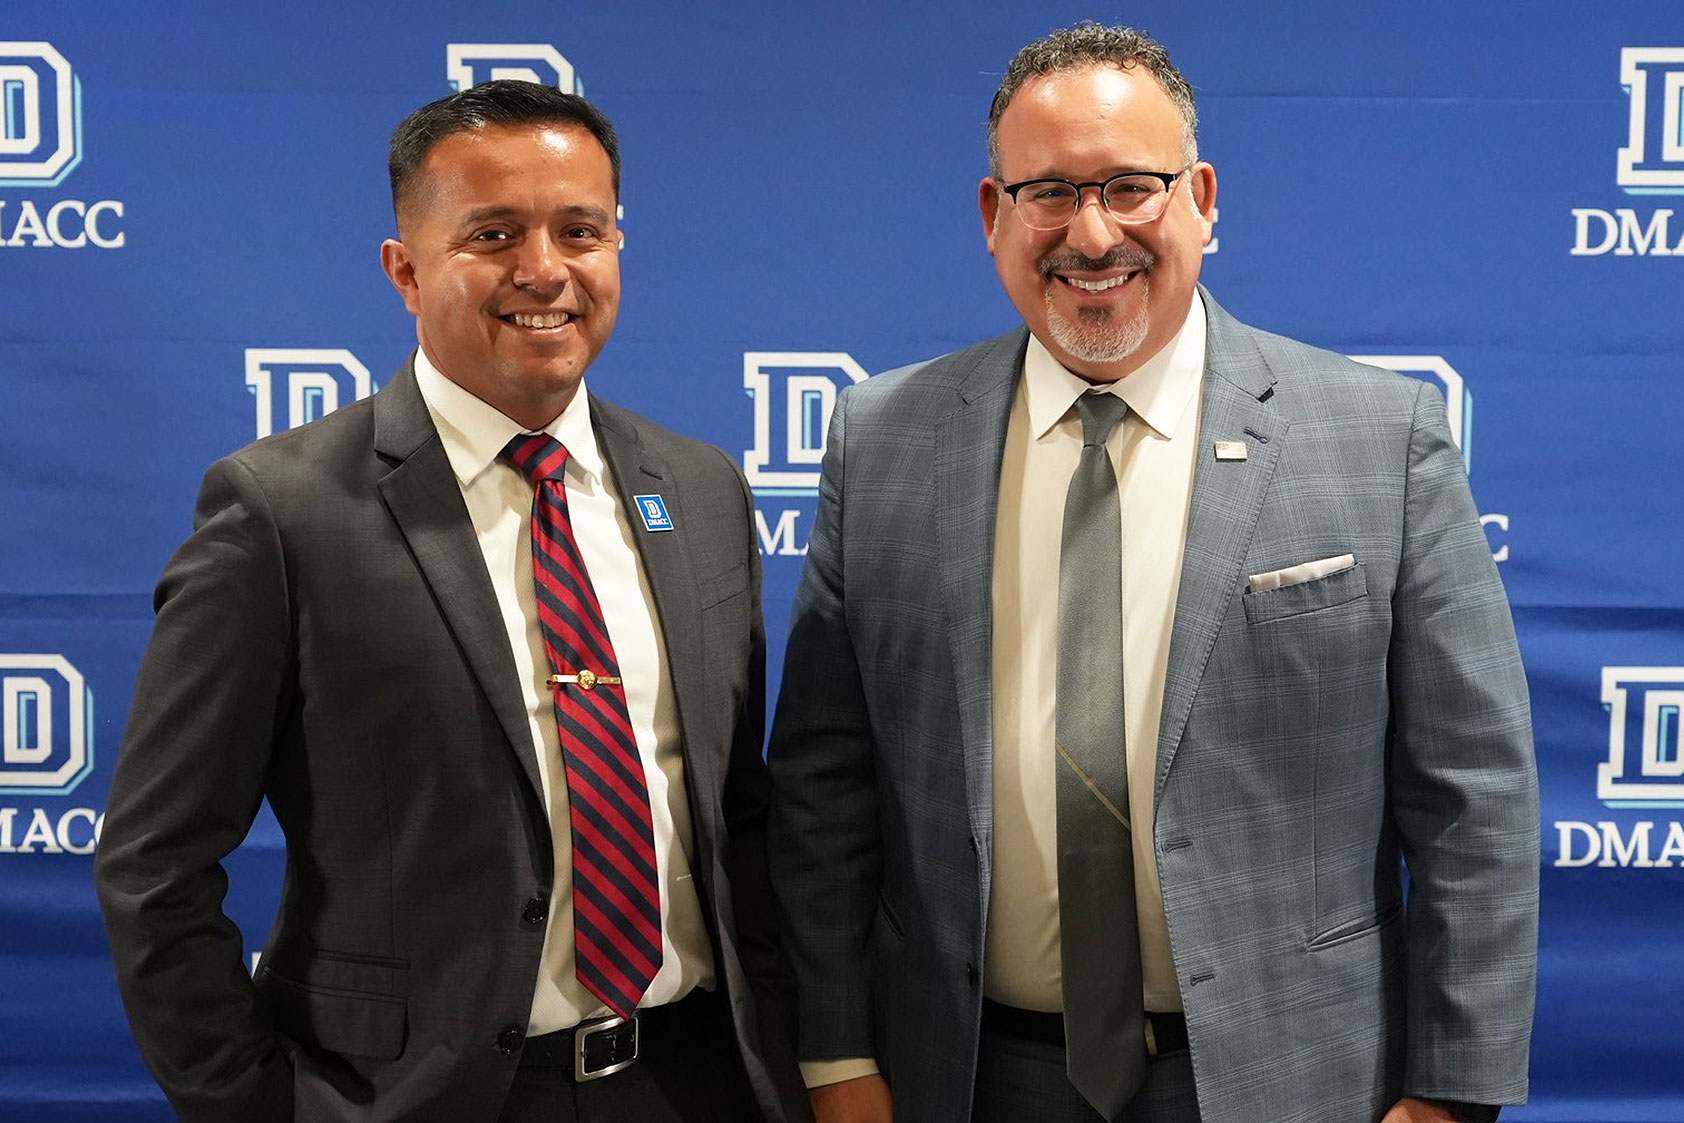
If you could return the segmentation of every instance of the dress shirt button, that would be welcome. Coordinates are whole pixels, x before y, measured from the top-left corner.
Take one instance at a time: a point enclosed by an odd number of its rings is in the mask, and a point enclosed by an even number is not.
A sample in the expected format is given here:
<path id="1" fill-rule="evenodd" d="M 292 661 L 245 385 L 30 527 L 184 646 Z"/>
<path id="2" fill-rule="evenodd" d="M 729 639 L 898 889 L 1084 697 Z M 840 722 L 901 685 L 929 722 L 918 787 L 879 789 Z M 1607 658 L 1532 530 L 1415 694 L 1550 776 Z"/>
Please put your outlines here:
<path id="1" fill-rule="evenodd" d="M 524 1041 L 525 1035 L 523 1030 L 515 1026 L 507 1026 L 498 1033 L 496 1040 L 496 1046 L 499 1052 L 505 1055 L 513 1055 L 520 1051 Z"/>
<path id="2" fill-rule="evenodd" d="M 544 897 L 536 896 L 525 902 L 521 915 L 521 922 L 529 928 L 541 928 L 547 919 L 547 903 Z"/>

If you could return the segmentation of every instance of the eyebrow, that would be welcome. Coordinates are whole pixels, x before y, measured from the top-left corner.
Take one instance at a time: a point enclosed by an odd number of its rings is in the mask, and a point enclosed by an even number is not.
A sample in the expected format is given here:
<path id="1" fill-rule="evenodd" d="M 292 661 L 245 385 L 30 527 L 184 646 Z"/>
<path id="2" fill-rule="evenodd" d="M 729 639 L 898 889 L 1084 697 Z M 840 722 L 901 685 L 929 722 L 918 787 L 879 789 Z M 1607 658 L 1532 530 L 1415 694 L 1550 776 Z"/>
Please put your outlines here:
<path id="1" fill-rule="evenodd" d="M 526 212 L 518 208 L 505 205 L 493 205 L 472 210 L 462 217 L 461 224 L 466 226 L 486 221 L 520 216 Z M 600 208 L 582 204 L 576 204 L 561 208 L 560 213 L 565 218 L 583 218 L 606 224 L 611 220 L 609 214 Z"/>
<path id="2" fill-rule="evenodd" d="M 1103 173 L 1098 180 L 1081 181 L 1078 177 L 1072 174 L 1054 171 L 1049 171 L 1026 177 L 1020 181 L 1002 180 L 1006 182 L 1033 182 L 1043 180 L 1058 180 L 1071 183 L 1082 182 L 1103 182 L 1107 179 L 1125 175 L 1137 175 L 1142 174 L 1155 175 L 1160 174 L 1159 169 L 1144 167 L 1136 167 L 1128 165 L 1117 165 L 1118 170 Z"/>

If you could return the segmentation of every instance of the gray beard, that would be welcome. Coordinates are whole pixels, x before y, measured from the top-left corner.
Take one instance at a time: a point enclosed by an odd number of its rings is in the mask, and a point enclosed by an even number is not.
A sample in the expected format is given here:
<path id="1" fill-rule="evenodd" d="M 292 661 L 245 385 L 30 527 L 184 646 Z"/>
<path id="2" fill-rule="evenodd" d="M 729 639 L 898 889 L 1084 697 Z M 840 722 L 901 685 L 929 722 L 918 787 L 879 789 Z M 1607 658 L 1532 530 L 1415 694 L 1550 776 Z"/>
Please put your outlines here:
<path id="1" fill-rule="evenodd" d="M 1054 305 L 1050 286 L 1046 296 L 1049 332 L 1054 342 L 1069 355 L 1085 363 L 1108 364 L 1119 362 L 1135 354 L 1144 343 L 1150 327 L 1146 298 L 1149 294 L 1149 278 L 1143 276 L 1140 281 L 1145 288 L 1138 312 L 1126 320 L 1117 320 L 1109 309 L 1083 309 L 1074 322 L 1064 316 Z"/>

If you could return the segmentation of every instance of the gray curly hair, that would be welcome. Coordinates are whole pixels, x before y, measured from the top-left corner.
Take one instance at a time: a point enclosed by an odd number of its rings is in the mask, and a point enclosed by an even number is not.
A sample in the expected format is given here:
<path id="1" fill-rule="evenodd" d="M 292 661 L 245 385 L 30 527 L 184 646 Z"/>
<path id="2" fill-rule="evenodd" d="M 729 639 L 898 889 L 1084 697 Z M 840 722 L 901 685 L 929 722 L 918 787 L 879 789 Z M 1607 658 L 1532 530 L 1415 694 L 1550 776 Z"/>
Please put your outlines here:
<path id="1" fill-rule="evenodd" d="M 1013 98 L 1030 79 L 1051 74 L 1073 71 L 1097 65 L 1110 65 L 1126 70 L 1140 65 L 1153 75 L 1174 103 L 1182 117 L 1185 157 L 1189 165 L 1197 159 L 1197 113 L 1192 86 L 1171 61 L 1166 48 L 1143 32 L 1129 27 L 1113 27 L 1085 20 L 1075 26 L 1058 30 L 1022 48 L 1012 60 L 992 101 L 988 121 L 988 146 L 991 172 L 997 179 L 1001 173 L 998 140 L 998 122 Z"/>

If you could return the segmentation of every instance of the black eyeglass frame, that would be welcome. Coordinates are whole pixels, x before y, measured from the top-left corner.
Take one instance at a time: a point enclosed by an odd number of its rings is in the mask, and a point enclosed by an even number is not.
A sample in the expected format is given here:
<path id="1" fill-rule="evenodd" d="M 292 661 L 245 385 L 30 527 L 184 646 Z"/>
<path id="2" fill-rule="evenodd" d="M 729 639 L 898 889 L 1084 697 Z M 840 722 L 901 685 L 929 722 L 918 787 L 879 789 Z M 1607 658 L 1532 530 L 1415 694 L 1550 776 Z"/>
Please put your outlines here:
<path id="1" fill-rule="evenodd" d="M 1084 190 L 1091 187 L 1097 189 L 1099 200 L 1106 213 L 1123 225 L 1142 225 L 1155 221 L 1162 216 L 1163 210 L 1149 218 L 1139 219 L 1119 214 L 1106 203 L 1106 190 L 1111 183 L 1124 178 L 1148 177 L 1160 180 L 1164 185 L 1164 197 L 1166 202 L 1176 183 L 1190 171 L 1190 166 L 1175 173 L 1144 171 L 1122 172 L 1101 181 L 1075 182 L 1055 177 L 1043 177 L 1000 186 L 1000 190 L 1011 197 L 1015 208 L 1018 204 L 1018 193 L 1025 188 L 1040 184 L 1060 184 L 1072 188 L 1076 195 L 1076 202 L 1065 223 L 1048 229 L 1061 229 L 1081 211 Z"/>

